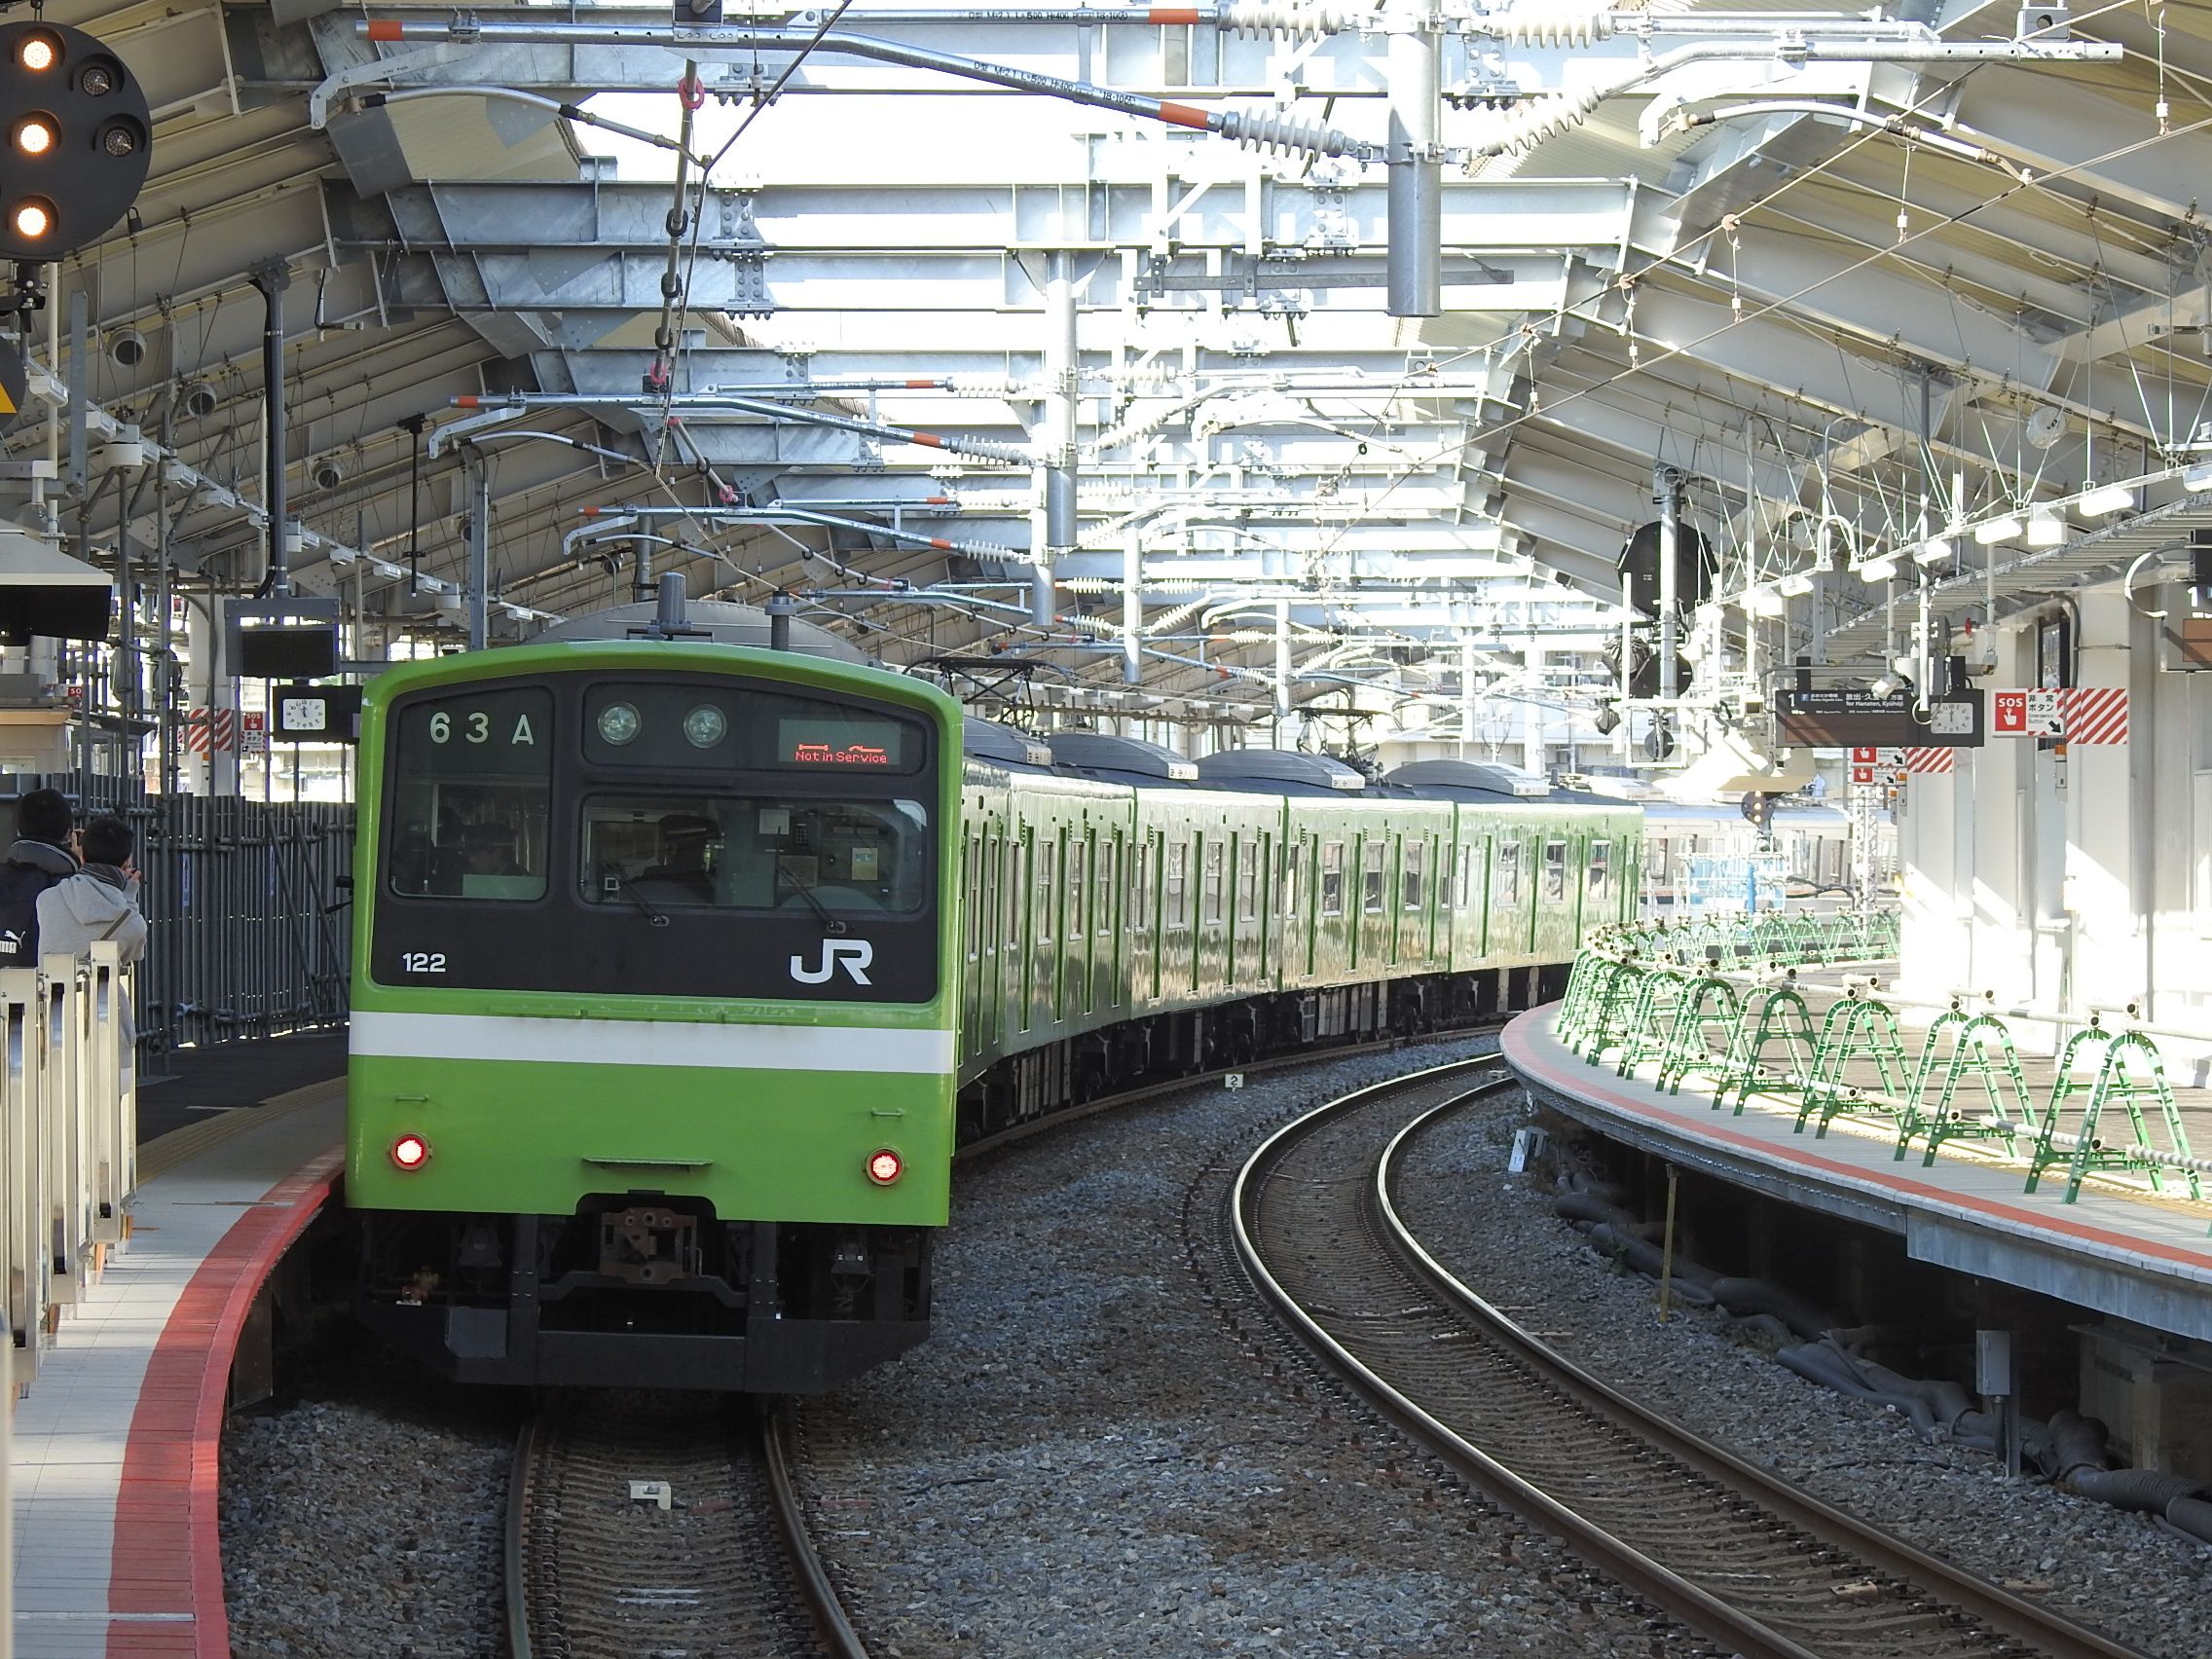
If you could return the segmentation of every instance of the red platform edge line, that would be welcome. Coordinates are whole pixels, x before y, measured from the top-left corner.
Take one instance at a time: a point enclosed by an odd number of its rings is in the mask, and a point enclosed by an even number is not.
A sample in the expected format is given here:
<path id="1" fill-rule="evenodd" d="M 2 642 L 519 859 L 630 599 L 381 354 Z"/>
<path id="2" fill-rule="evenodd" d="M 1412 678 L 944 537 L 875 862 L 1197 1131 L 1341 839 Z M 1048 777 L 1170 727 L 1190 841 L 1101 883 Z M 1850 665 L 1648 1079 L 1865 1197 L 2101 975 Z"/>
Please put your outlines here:
<path id="1" fill-rule="evenodd" d="M 276 1264 L 330 1198 L 344 1157 L 334 1149 L 275 1185 L 228 1230 L 196 1271 L 165 1325 L 148 1363 L 125 1451 L 115 1520 L 108 1605 L 111 1614 L 191 1613 L 193 1622 L 110 1623 L 106 1651 L 111 1659 L 181 1654 L 194 1659 L 230 1659 L 219 1526 L 220 1451 L 231 1364 L 248 1310 Z"/>
<path id="2" fill-rule="evenodd" d="M 1646 1121 L 1670 1124 L 1683 1133 L 1752 1152 L 1765 1161 L 1822 1171 L 1852 1183 L 1926 1198 L 1936 1204 L 2076 1238 L 2126 1254 L 2157 1258 L 2202 1271 L 2212 1266 L 2212 1251 L 2186 1248 L 2111 1230 L 2023 1202 L 1998 1201 L 1885 1171 L 1871 1171 L 1792 1147 L 1785 1153 L 1770 1144 L 1701 1120 L 1691 1113 L 1641 1101 L 1603 1085 L 1601 1068 L 1586 1065 L 1578 1054 L 1564 1051 L 1575 1069 L 1565 1072 L 1553 1070 L 1530 1047 L 1524 1023 L 1549 1019 L 1559 1005 L 1550 1004 L 1523 1014 L 1506 1027 L 1500 1047 L 1516 1069 L 1542 1079 L 1548 1086 Z"/>

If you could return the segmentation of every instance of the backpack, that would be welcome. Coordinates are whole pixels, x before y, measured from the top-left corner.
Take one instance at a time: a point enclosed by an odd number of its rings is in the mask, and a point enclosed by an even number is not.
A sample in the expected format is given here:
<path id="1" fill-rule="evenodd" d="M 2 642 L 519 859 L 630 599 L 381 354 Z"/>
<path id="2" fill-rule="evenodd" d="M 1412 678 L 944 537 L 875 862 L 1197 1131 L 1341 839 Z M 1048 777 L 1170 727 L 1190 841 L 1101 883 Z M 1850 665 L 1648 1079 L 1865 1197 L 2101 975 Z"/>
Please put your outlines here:
<path id="1" fill-rule="evenodd" d="M 10 861 L 0 865 L 0 969 L 37 969 L 39 962 L 39 931 L 36 905 L 39 895 L 64 878 L 33 866 Z"/>

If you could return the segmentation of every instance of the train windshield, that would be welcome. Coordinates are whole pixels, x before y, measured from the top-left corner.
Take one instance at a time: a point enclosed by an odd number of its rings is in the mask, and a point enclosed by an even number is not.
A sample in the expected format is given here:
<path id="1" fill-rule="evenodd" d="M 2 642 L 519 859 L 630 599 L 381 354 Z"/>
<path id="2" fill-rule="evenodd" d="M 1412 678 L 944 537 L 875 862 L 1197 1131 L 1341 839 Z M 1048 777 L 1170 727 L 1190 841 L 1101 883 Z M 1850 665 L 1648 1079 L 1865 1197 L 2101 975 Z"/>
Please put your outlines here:
<path id="1" fill-rule="evenodd" d="M 903 798 L 844 799 L 813 796 L 654 793 L 590 795 L 582 805 L 580 891 L 585 903 L 669 908 L 704 907 L 723 910 L 911 914 L 923 908 L 929 897 L 930 848 L 928 810 L 921 801 Z"/>
<path id="2" fill-rule="evenodd" d="M 553 767 L 552 696 L 535 687 L 475 687 L 452 695 L 415 700 L 396 715 L 388 863 L 390 886 L 400 895 L 514 902 L 541 899 L 546 891 L 548 830 Z"/>

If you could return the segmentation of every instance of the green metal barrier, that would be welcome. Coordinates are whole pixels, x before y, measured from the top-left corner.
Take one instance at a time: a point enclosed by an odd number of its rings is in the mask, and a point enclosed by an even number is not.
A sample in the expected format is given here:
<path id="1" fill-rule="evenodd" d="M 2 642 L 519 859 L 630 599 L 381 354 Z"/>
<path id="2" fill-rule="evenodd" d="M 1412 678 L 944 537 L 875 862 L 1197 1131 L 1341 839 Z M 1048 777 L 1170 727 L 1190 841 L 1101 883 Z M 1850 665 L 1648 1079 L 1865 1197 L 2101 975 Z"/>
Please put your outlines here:
<path id="1" fill-rule="evenodd" d="M 1885 1003 L 1859 995 L 1855 988 L 1829 1009 L 1820 1033 L 1811 1085 L 1800 1107 L 1793 1132 L 1802 1133 L 1809 1119 L 1817 1113 L 1819 1122 L 1815 1139 L 1824 1138 L 1834 1116 L 1846 1110 L 1897 1117 L 1906 1109 L 1901 1096 L 1907 1069 L 1895 1014 Z M 1873 1062 L 1880 1091 L 1872 1094 L 1844 1081 L 1847 1068 L 1858 1059 Z"/>
<path id="2" fill-rule="evenodd" d="M 1709 975 L 1697 979 L 1679 1002 L 1676 1023 L 1660 1062 L 1657 1084 L 1669 1092 L 1677 1094 L 1686 1072 L 1709 1063 L 1716 1046 L 1710 1039 L 1718 1035 L 1717 1051 L 1726 1052 L 1743 1021 L 1743 1001 L 1728 981 Z"/>
<path id="3" fill-rule="evenodd" d="M 1746 1000 L 1735 1042 L 1722 1064 L 1713 1101 L 1714 1110 L 1722 1107 L 1731 1088 L 1736 1092 L 1735 1116 L 1741 1116 L 1750 1093 L 1756 1091 L 1783 1101 L 1805 1098 L 1812 1088 L 1818 1042 L 1805 999 L 1792 985 L 1752 992 Z M 1770 1044 L 1782 1043 L 1789 1064 L 1781 1072 L 1770 1072 L 1767 1061 Z M 1751 1017 L 1754 1003 L 1758 1014 L 1754 1024 Z"/>
<path id="4" fill-rule="evenodd" d="M 1933 1167 L 1942 1141 L 1950 1139 L 2002 1139 L 2009 1157 L 2018 1157 L 2018 1135 L 2038 1133 L 2038 1123 L 2013 1040 L 2006 1024 L 1990 1013 L 1969 1017 L 1956 1003 L 1931 1025 L 1900 1124 L 1895 1159 L 1902 1161 L 1915 1136 L 1928 1137 L 1922 1166 Z M 1959 1099 L 1960 1085 L 1970 1076 L 1980 1085 L 1985 1110 L 1972 1110 Z M 1944 1066 L 1938 1100 L 1930 1108 L 1926 1095 L 1938 1062 Z M 1937 1061 L 1945 1038 L 1951 1042 L 1948 1055 Z"/>
<path id="5" fill-rule="evenodd" d="M 2164 1173 L 2171 1169 L 2185 1175 L 2191 1198 L 2202 1198 L 2200 1181 L 2157 1047 L 2140 1032 L 2110 1032 L 2092 1015 L 2090 1026 L 2071 1038 L 2062 1053 L 2052 1092 L 2031 1161 L 2025 1191 L 2034 1193 L 2045 1170 L 2063 1161 L 2069 1168 L 2063 1202 L 2075 1203 L 2083 1178 L 2090 1169 L 2113 1168 L 2144 1173 L 2154 1192 L 2164 1193 Z M 2107 1145 L 2101 1133 L 2106 1109 L 2117 1105 L 2125 1112 L 2134 1137 L 2132 1146 Z M 2170 1143 L 2162 1149 L 2151 1139 L 2143 1108 L 2145 1100 L 2156 1101 Z M 2084 1051 L 2098 1047 L 2104 1050 L 2092 1083 L 2083 1084 L 2078 1060 Z M 2060 1126 L 2069 1100 L 2086 1094 L 2079 1126 L 2068 1136 Z M 2132 1056 L 2148 1067 L 2148 1076 L 2129 1069 Z"/>

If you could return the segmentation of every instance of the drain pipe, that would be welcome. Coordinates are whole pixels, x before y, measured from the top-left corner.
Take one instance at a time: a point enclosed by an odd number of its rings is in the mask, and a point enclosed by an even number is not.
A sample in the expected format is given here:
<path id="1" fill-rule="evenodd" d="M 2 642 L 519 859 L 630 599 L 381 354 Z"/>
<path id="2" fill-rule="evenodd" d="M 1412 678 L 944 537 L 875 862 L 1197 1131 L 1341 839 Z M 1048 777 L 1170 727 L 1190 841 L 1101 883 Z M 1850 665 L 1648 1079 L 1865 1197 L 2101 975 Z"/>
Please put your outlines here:
<path id="1" fill-rule="evenodd" d="M 770 626 L 769 646 L 774 651 L 788 651 L 792 649 L 792 620 L 798 608 L 798 602 L 789 593 L 779 591 L 768 599 L 765 608 Z"/>
<path id="2" fill-rule="evenodd" d="M 263 353 L 266 451 L 264 500 L 268 533 L 268 568 L 263 586 L 270 597 L 281 600 L 291 596 L 286 531 L 285 461 L 286 450 L 283 391 L 283 358 L 284 329 L 281 297 L 289 279 L 287 267 L 280 260 L 255 268 L 251 278 L 266 300 Z"/>

